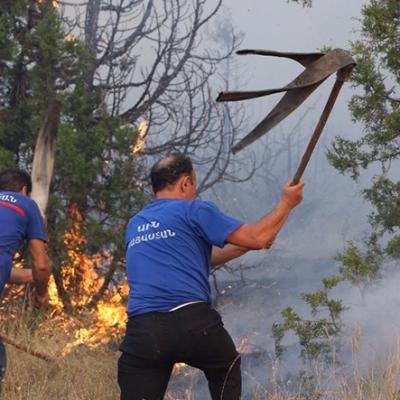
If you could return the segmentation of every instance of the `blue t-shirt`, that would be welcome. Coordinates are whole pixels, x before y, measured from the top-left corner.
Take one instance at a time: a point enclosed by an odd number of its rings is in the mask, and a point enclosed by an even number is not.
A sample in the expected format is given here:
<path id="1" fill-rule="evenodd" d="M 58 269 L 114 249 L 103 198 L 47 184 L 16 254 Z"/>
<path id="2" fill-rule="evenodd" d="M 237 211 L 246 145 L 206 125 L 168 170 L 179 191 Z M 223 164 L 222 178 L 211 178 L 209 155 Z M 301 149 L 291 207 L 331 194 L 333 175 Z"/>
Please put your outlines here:
<path id="1" fill-rule="evenodd" d="M 15 254 L 24 241 L 36 239 L 47 241 L 47 237 L 41 215 L 37 204 L 27 196 L 14 192 L 0 192 L 0 294 L 9 278 L 12 266 L 12 261 Z"/>
<path id="2" fill-rule="evenodd" d="M 242 223 L 237 220 L 223 214 L 213 203 L 197 200 L 192 201 L 173 199 L 158 199 L 151 202 L 130 220 L 125 234 L 126 250 L 127 274 L 130 291 L 128 306 L 128 316 L 137 315 L 154 311 L 167 311 L 179 305 L 192 301 L 200 301 L 211 302 L 211 292 L 208 278 L 210 266 L 212 246 L 223 247 L 227 236 L 238 228 Z"/>

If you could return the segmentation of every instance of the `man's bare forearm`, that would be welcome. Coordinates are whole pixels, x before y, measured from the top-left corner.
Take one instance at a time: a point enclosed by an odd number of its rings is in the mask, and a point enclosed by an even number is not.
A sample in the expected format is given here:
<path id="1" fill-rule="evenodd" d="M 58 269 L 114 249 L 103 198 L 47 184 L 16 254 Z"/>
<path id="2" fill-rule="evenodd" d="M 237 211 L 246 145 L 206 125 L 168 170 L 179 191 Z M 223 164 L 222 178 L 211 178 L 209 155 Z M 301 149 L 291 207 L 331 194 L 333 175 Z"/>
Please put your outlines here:
<path id="1" fill-rule="evenodd" d="M 50 274 L 51 273 L 50 262 L 34 267 L 32 271 L 33 275 L 33 280 L 35 285 L 36 291 L 39 295 L 43 295 L 47 293 Z"/>
<path id="2" fill-rule="evenodd" d="M 301 182 L 297 185 L 293 186 L 288 182 L 285 186 L 281 198 L 277 206 L 269 213 L 253 224 L 243 224 L 228 236 L 227 240 L 229 243 L 244 247 L 249 249 L 256 250 L 270 247 L 281 229 L 285 223 L 292 209 L 298 205 L 302 199 L 302 190 L 305 183 Z"/>
<path id="3" fill-rule="evenodd" d="M 213 247 L 212 251 L 211 266 L 217 266 L 228 262 L 245 254 L 249 249 L 244 247 L 231 244 L 226 244 L 223 248 Z"/>
<path id="4" fill-rule="evenodd" d="M 40 296 L 44 296 L 47 292 L 48 283 L 51 272 L 51 266 L 49 258 L 47 253 L 46 244 L 38 240 L 32 240 L 30 243 L 30 250 L 32 258 L 32 271 L 33 279 L 37 294 Z"/>
<path id="5" fill-rule="evenodd" d="M 229 243 L 246 248 L 249 250 L 257 250 L 271 247 L 277 235 L 285 223 L 292 209 L 285 202 L 280 201 L 278 205 L 269 213 L 256 222 L 251 224 L 244 224 L 231 234 L 229 235 L 227 239 Z"/>
<path id="6" fill-rule="evenodd" d="M 289 206 L 286 202 L 281 200 L 275 208 L 268 214 L 255 223 L 251 225 L 254 235 L 258 240 L 256 241 L 259 248 L 266 248 L 270 247 L 275 238 L 282 228 L 286 222 L 293 208 Z"/>

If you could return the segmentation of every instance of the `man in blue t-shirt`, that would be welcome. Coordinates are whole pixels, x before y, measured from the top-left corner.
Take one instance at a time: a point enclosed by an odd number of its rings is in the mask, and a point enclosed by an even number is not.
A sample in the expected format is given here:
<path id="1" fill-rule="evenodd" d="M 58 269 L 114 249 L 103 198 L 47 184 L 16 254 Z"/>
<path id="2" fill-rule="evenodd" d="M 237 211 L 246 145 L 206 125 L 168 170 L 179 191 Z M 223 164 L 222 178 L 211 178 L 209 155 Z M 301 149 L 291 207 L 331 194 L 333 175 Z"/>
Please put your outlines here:
<path id="1" fill-rule="evenodd" d="M 178 361 L 201 369 L 205 373 L 213 400 L 236 400 L 240 398 L 241 386 L 240 357 L 229 334 L 224 328 L 219 314 L 211 306 L 211 292 L 208 278 L 211 267 L 225 263 L 251 250 L 269 248 L 292 210 L 302 199 L 303 181 L 294 186 L 286 185 L 279 203 L 273 211 L 253 224 L 245 224 L 224 214 L 211 202 L 196 200 L 196 176 L 189 158 L 179 153 L 175 153 L 155 164 L 150 172 L 155 198 L 129 221 L 125 235 L 126 249 L 127 276 L 130 289 L 127 330 L 120 348 L 122 352 L 118 366 L 118 379 L 121 390 L 121 400 L 161 400 L 164 396 L 173 366 Z"/>
<path id="2" fill-rule="evenodd" d="M 41 215 L 37 204 L 29 197 L 32 187 L 31 178 L 26 172 L 15 169 L 9 169 L 0 173 L 0 295 L 6 283 L 19 284 L 30 283 L 34 284 L 36 304 L 45 305 L 48 301 L 48 292 L 47 288 L 51 269 L 46 247 L 47 237 Z M 21 269 L 13 268 L 13 259 L 16 253 L 24 242 L 28 242 L 32 261 L 32 269 Z M 0 343 L 0 366 L 0 378 L 4 376 L 5 366 L 5 356 L 3 344 Z"/>

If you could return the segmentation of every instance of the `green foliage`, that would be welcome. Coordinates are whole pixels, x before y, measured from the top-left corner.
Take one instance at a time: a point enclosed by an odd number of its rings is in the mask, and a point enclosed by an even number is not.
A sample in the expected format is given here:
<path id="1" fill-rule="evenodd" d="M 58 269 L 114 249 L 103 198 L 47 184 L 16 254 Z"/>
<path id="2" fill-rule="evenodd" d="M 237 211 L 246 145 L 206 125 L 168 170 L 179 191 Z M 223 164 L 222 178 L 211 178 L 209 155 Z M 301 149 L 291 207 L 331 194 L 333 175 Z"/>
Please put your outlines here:
<path id="1" fill-rule="evenodd" d="M 359 89 L 358 94 L 354 95 L 350 103 L 350 107 L 354 120 L 362 123 L 364 127 L 364 135 L 355 141 L 338 137 L 332 145 L 328 153 L 328 158 L 334 167 L 343 173 L 348 173 L 354 179 L 358 179 L 362 171 L 373 165 L 380 166 L 381 173 L 374 176 L 371 187 L 364 190 L 362 195 L 374 206 L 374 211 L 370 216 L 370 221 L 373 232 L 367 244 L 366 255 L 362 254 L 352 242 L 344 253 L 337 258 L 343 262 L 343 273 L 350 282 L 359 284 L 363 280 L 369 281 L 380 276 L 379 270 L 386 257 L 397 258 L 400 254 L 400 243 L 398 236 L 400 225 L 400 182 L 395 174 L 391 173 L 392 169 L 397 167 L 400 154 L 400 106 L 399 94 L 400 84 L 400 2 L 396 0 L 377 1 L 372 0 L 362 8 L 362 34 L 360 39 L 352 44 L 358 65 L 353 77 L 353 85 Z"/>
<path id="2" fill-rule="evenodd" d="M 283 323 L 273 323 L 272 331 L 275 344 L 275 350 L 277 357 L 283 356 L 283 349 L 282 342 L 285 336 L 289 331 L 293 332 L 298 339 L 301 347 L 301 356 L 306 363 L 311 363 L 322 358 L 327 362 L 330 358 L 332 347 L 332 341 L 340 334 L 342 327 L 340 317 L 345 308 L 341 300 L 333 299 L 329 297 L 330 290 L 334 288 L 343 280 L 343 276 L 335 276 L 323 279 L 323 289 L 319 290 L 315 292 L 302 294 L 302 298 L 310 307 L 312 316 L 323 315 L 319 318 L 313 319 L 304 319 L 290 307 L 282 311 Z"/>
<path id="3" fill-rule="evenodd" d="M 83 74 L 87 60 L 84 56 L 84 47 L 77 41 L 70 42 L 65 40 L 66 35 L 61 26 L 60 18 L 50 5 L 41 5 L 33 3 L 29 5 L 22 1 L 18 1 L 12 6 L 1 3 L 0 8 L 1 21 L 0 36 L 0 43 L 3 44 L 0 54 L 0 72 L 2 76 L 0 83 L 0 167 L 19 164 L 23 167 L 30 165 L 36 136 L 51 99 L 71 89 L 79 77 Z"/>
<path id="4" fill-rule="evenodd" d="M 335 258 L 342 263 L 342 267 L 340 268 L 340 272 L 343 278 L 344 279 L 355 285 L 363 285 L 376 279 L 379 277 L 380 265 L 381 258 L 379 250 L 373 246 L 371 238 L 370 245 L 366 254 L 362 254 L 355 244 L 351 242 L 343 253 L 339 253 Z"/>
<path id="5" fill-rule="evenodd" d="M 387 254 L 392 258 L 396 259 L 400 258 L 400 236 L 398 235 L 396 235 L 390 239 L 387 245 L 386 250 Z"/>
<path id="6" fill-rule="evenodd" d="M 373 0 L 367 5 L 363 7 L 362 34 L 361 39 L 353 43 L 353 49 L 358 65 L 353 78 L 354 85 L 363 90 L 361 93 L 353 96 L 350 107 L 354 120 L 361 122 L 365 128 L 365 133 L 362 138 L 354 141 L 337 137 L 328 154 L 328 158 L 337 169 L 344 173 L 348 173 L 356 180 L 360 174 L 361 169 L 365 169 L 374 163 L 379 163 L 384 174 L 391 167 L 391 163 L 400 156 L 398 142 L 400 117 L 399 100 L 396 95 L 400 81 L 400 49 L 399 45 L 400 37 L 399 29 L 400 9 L 400 3 L 396 0 L 381 1 Z"/>
<path id="7" fill-rule="evenodd" d="M 288 0 L 288 2 L 294 2 L 300 4 L 304 7 L 311 7 L 313 3 L 313 0 Z"/>
<path id="8" fill-rule="evenodd" d="M 371 215 L 371 222 L 374 227 L 380 228 L 382 233 L 386 232 L 393 233 L 400 225 L 400 182 L 395 182 L 383 177 L 378 179 L 373 183 L 372 187 L 364 191 L 365 196 L 372 204 L 377 211 Z"/>

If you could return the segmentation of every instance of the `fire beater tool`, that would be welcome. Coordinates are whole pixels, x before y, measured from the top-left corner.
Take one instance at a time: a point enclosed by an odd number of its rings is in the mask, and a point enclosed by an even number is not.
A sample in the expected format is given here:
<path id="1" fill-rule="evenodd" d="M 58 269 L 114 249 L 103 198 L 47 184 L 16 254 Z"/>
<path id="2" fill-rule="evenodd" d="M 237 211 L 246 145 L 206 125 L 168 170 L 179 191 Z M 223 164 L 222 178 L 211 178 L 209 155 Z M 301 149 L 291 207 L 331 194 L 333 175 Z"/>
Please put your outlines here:
<path id="1" fill-rule="evenodd" d="M 356 64 L 350 53 L 342 49 L 335 49 L 325 53 L 286 53 L 264 50 L 241 50 L 236 53 L 242 55 L 258 55 L 288 58 L 298 62 L 305 67 L 304 71 L 288 84 L 280 88 L 266 90 L 226 92 L 220 93 L 217 99 L 218 102 L 237 101 L 246 100 L 278 93 L 285 92 L 284 96 L 266 117 L 246 136 L 232 148 L 232 152 L 235 154 L 268 132 L 295 110 L 329 77 L 336 73 L 336 80 L 330 94 L 327 102 L 292 181 L 292 185 L 298 183 L 309 161 L 313 151 L 320 137 L 339 94 L 344 83 L 349 77 Z"/>

